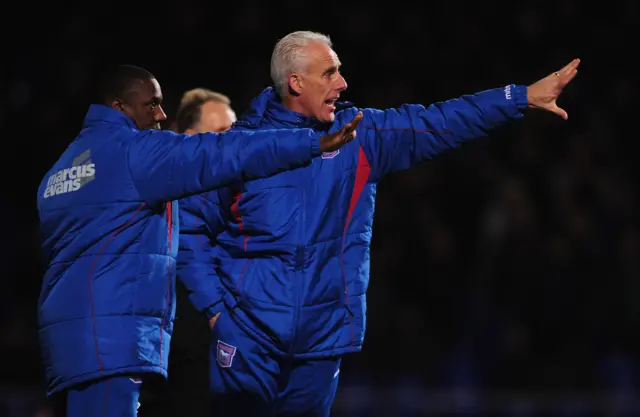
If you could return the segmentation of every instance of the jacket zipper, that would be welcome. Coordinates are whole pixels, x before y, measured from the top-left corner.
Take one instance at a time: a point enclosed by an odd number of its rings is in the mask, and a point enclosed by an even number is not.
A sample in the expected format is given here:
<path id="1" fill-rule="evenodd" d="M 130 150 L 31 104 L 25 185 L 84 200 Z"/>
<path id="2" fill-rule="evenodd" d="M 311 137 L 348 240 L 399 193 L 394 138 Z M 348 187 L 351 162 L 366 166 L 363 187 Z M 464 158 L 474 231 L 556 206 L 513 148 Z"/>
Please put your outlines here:
<path id="1" fill-rule="evenodd" d="M 299 224 L 299 237 L 300 241 L 296 246 L 294 258 L 295 260 L 295 266 L 293 276 L 293 282 L 295 298 L 295 305 L 293 315 L 291 342 L 289 352 L 289 356 L 293 355 L 296 346 L 297 332 L 299 324 L 300 308 L 300 294 L 302 290 L 306 258 L 306 197 L 305 192 L 306 180 L 309 167 L 306 167 L 301 170 L 300 182 L 301 196 L 301 212 L 300 216 L 301 220 Z"/>

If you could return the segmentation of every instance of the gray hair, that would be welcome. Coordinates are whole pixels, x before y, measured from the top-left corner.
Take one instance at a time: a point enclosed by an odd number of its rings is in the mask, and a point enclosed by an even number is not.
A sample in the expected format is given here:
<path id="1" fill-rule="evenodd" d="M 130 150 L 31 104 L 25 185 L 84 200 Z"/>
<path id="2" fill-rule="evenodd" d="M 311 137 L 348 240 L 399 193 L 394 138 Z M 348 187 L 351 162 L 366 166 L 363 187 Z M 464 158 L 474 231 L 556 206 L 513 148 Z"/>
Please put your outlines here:
<path id="1" fill-rule="evenodd" d="M 306 54 L 302 48 L 313 42 L 321 42 L 332 48 L 332 42 L 328 36 L 320 33 L 308 31 L 297 31 L 289 34 L 278 41 L 273 50 L 270 67 L 272 80 L 275 85 L 276 90 L 281 97 L 287 96 L 288 90 L 288 78 L 290 73 L 303 71 L 306 64 Z"/>

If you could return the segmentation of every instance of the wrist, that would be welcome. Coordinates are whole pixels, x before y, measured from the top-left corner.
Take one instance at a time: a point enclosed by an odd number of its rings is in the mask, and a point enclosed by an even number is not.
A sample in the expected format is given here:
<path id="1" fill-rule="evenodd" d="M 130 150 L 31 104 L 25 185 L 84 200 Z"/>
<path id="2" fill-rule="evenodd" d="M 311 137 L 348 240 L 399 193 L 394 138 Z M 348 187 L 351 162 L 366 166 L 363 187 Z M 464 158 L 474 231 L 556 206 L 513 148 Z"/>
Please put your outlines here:
<path id="1" fill-rule="evenodd" d="M 322 153 L 321 150 L 321 136 L 317 133 L 312 131 L 311 136 L 310 146 L 311 158 L 313 158 L 318 156 Z"/>
<path id="2" fill-rule="evenodd" d="M 529 94 L 529 87 L 522 85 L 513 85 L 512 88 L 513 99 L 518 109 L 522 109 L 527 108 L 531 106 Z"/>

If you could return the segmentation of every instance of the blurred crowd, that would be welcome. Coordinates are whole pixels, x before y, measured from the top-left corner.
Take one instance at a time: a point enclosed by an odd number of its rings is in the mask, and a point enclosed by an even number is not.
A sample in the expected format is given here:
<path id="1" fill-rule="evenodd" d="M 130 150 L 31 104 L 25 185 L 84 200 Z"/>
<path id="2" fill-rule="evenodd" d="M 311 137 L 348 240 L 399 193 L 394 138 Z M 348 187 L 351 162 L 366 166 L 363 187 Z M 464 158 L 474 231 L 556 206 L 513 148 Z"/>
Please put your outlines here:
<path id="1" fill-rule="evenodd" d="M 156 75 L 162 87 L 169 119 L 185 89 L 204 86 L 228 95 L 238 115 L 269 81 L 269 57 L 276 39 L 295 29 L 312 29 L 331 35 L 350 89 L 342 97 L 362 107 L 388 108 L 405 103 L 429 103 L 511 83 L 530 84 L 579 56 L 584 63 L 558 103 L 569 113 L 569 121 L 530 109 L 523 120 L 421 166 L 385 179 L 379 186 L 372 248 L 367 337 L 363 352 L 345 359 L 334 416 L 464 415 L 469 416 L 639 416 L 640 361 L 637 333 L 640 325 L 640 240 L 636 150 L 633 108 L 639 80 L 621 60 L 640 6 L 635 1 L 614 1 L 601 8 L 587 7 L 580 1 L 489 5 L 479 1 L 464 7 L 454 1 L 410 6 L 352 3 L 313 5 L 296 1 L 244 2 L 241 9 L 211 3 L 177 2 L 146 17 L 143 11 L 125 14 L 106 4 L 100 14 L 87 8 L 70 9 L 54 24 L 36 16 L 34 25 L 44 35 L 14 55 L 5 73 L 0 128 L 6 135 L 3 167 L 20 164 L 20 183 L 2 196 L 1 213 L 5 221 L 0 261 L 3 273 L 0 287 L 0 417 L 32 417 L 44 396 L 36 327 L 36 304 L 41 276 L 35 195 L 39 180 L 79 130 L 96 74 L 107 63 L 131 63 L 144 66 Z"/>

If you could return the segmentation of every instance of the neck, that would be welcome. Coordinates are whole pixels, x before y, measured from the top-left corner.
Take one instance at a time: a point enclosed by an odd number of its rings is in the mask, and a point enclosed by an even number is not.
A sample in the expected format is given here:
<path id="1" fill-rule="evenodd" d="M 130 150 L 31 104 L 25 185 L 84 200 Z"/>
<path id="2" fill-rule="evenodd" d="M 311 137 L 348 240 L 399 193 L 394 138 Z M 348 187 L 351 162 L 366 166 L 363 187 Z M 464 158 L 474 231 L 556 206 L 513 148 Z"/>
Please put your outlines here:
<path id="1" fill-rule="evenodd" d="M 283 106 L 290 110 L 304 115 L 308 117 L 310 117 L 310 116 L 306 110 L 300 103 L 296 98 L 289 95 L 286 96 L 282 98 L 282 102 Z"/>

